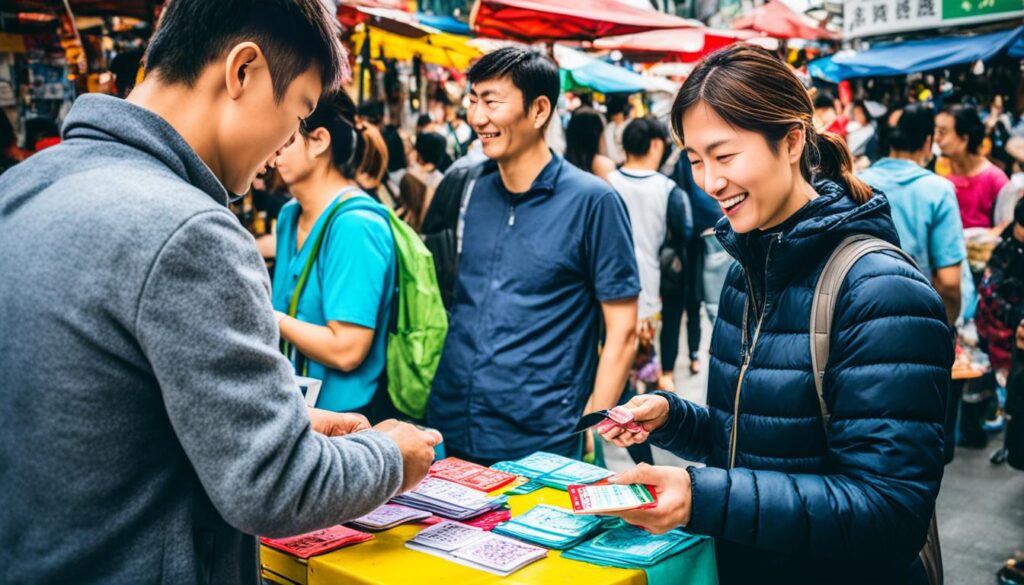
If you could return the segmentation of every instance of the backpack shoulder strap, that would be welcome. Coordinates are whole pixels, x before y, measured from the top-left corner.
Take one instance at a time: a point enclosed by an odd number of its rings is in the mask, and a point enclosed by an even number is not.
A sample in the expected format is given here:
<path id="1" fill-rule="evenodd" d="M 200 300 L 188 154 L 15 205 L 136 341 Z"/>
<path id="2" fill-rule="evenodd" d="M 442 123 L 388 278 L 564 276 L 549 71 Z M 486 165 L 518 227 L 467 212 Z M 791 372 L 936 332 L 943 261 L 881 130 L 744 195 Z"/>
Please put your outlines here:
<path id="1" fill-rule="evenodd" d="M 456 254 L 461 253 L 462 244 L 462 240 L 464 229 L 465 218 L 469 203 L 477 180 L 483 171 L 484 163 L 479 163 L 470 170 L 466 178 L 464 185 L 464 189 L 460 200 L 456 230 Z"/>
<path id="2" fill-rule="evenodd" d="M 814 379 L 823 424 L 827 426 L 830 416 L 823 394 L 823 380 L 829 356 L 831 327 L 834 314 L 835 305 L 846 276 L 859 259 L 872 252 L 887 250 L 895 251 L 904 257 L 917 269 L 916 263 L 911 256 L 897 246 L 875 237 L 863 234 L 856 234 L 846 238 L 834 249 L 818 278 L 815 288 L 811 309 L 810 332 L 810 348 Z"/>

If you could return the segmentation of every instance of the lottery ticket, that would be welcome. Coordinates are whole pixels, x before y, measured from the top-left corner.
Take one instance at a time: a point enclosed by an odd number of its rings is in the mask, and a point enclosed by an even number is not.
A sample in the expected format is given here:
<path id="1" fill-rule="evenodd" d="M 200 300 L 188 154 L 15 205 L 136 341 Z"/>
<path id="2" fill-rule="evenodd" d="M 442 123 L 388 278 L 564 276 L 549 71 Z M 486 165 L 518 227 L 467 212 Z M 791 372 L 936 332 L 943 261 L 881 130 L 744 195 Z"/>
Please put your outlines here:
<path id="1" fill-rule="evenodd" d="M 428 512 L 417 510 L 403 506 L 394 504 L 385 504 L 375 510 L 364 516 L 352 521 L 352 523 L 362 527 L 377 530 L 384 530 L 405 523 L 428 518 L 431 514 Z"/>
<path id="2" fill-rule="evenodd" d="M 537 506 L 512 520 L 516 523 L 571 538 L 577 537 L 591 530 L 600 520 L 590 517 L 576 516 L 566 510 L 542 504 Z"/>
<path id="3" fill-rule="evenodd" d="M 572 485 L 568 487 L 570 498 L 574 513 L 579 514 L 595 514 L 634 509 L 645 509 L 657 506 L 657 499 L 652 489 L 647 486 L 636 484 L 623 485 L 619 484 L 601 484 L 599 485 Z"/>
<path id="4" fill-rule="evenodd" d="M 454 557 L 459 558 L 502 572 L 514 571 L 547 555 L 547 551 L 542 548 L 497 535 L 491 535 L 474 542 L 452 553 Z"/>
<path id="5" fill-rule="evenodd" d="M 483 492 L 441 479 L 428 477 L 415 490 L 416 494 L 424 496 L 447 503 L 470 509 L 485 507 L 491 499 Z"/>
<path id="6" fill-rule="evenodd" d="M 469 544 L 487 535 L 485 531 L 479 528 L 465 525 L 460 523 L 447 521 L 435 525 L 423 530 L 414 537 L 411 542 L 442 551 L 449 552 Z"/>

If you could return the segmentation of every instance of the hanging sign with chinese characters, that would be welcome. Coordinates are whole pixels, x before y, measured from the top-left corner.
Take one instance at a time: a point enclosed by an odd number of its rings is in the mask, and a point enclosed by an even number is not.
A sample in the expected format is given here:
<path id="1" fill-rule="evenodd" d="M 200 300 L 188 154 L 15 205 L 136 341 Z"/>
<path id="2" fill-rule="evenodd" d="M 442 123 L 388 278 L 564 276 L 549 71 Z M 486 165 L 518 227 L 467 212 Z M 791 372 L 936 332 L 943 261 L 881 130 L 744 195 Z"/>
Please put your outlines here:
<path id="1" fill-rule="evenodd" d="M 843 5 L 844 38 L 854 38 L 977 23 L 991 22 L 1024 16 L 1024 2 L 1020 0 L 844 0 Z"/>

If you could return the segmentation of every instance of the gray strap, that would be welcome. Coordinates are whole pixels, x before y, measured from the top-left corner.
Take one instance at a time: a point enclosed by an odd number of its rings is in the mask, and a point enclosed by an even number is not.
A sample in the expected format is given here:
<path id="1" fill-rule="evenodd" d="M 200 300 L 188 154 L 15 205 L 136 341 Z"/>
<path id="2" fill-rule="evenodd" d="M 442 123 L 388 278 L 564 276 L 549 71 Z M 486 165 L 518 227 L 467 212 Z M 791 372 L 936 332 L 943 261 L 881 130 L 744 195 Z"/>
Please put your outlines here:
<path id="1" fill-rule="evenodd" d="M 916 263 L 911 256 L 898 247 L 873 236 L 858 234 L 846 238 L 835 248 L 817 280 L 811 308 L 810 339 L 810 347 L 814 379 L 823 424 L 827 427 L 830 416 L 823 394 L 823 380 L 829 356 L 831 326 L 834 315 L 835 305 L 846 276 L 859 259 L 872 252 L 890 250 L 899 253 L 917 268 Z"/>

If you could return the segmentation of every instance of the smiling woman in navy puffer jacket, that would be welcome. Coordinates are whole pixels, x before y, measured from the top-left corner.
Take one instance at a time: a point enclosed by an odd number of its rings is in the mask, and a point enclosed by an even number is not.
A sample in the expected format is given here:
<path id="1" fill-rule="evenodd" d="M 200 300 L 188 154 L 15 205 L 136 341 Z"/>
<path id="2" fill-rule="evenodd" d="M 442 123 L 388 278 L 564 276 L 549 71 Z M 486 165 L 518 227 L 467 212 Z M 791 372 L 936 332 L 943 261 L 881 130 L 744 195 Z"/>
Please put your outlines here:
<path id="1" fill-rule="evenodd" d="M 707 408 L 662 392 L 637 397 L 627 405 L 647 431 L 636 434 L 614 429 L 604 436 L 623 446 L 646 440 L 708 466 L 688 469 L 642 466 L 618 476 L 616 482 L 653 484 L 660 493 L 656 509 L 620 513 L 628 521 L 658 533 L 683 524 L 691 532 L 715 537 L 721 583 L 928 583 L 917 554 L 924 543 L 943 472 L 943 419 L 954 345 L 940 298 L 923 275 L 896 252 L 873 252 L 860 259 L 848 274 L 836 304 L 824 389 L 831 420 L 823 426 L 813 379 L 808 331 L 814 286 L 826 260 L 841 240 L 852 234 L 867 234 L 899 244 L 886 199 L 853 177 L 849 153 L 839 137 L 814 132 L 810 100 L 788 68 L 763 49 L 735 44 L 708 57 L 685 82 L 672 111 L 674 130 L 684 139 L 697 183 L 721 204 L 727 217 L 717 225 L 717 237 L 736 260 L 724 289 L 712 339 Z M 749 314 L 747 344 L 742 333 L 745 309 Z"/>

